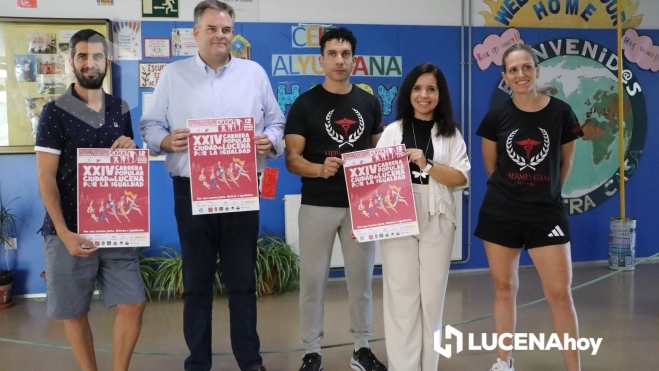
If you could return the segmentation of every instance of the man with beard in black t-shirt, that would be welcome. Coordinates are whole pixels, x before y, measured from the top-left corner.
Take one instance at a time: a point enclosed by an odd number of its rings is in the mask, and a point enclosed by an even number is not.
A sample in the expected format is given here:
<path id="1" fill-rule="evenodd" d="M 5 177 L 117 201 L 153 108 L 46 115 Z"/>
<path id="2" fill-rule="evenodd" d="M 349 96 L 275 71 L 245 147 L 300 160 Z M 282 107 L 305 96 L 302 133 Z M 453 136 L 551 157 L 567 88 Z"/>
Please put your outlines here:
<path id="1" fill-rule="evenodd" d="M 320 62 L 326 74 L 325 81 L 302 95 L 294 102 L 288 115 L 285 131 L 286 149 L 286 164 L 289 171 L 302 177 L 302 204 L 299 211 L 300 281 L 300 316 L 301 338 L 306 351 L 300 371 L 323 371 L 320 342 L 323 336 L 323 317 L 324 295 L 335 237 L 338 232 L 344 258 L 349 297 L 351 332 L 355 340 L 355 350 L 350 361 L 351 369 L 359 371 L 378 371 L 387 369 L 372 353 L 367 340 L 371 336 L 372 308 L 371 284 L 375 253 L 373 242 L 358 243 L 351 238 L 352 230 L 348 196 L 342 164 L 341 153 L 374 148 L 383 130 L 381 123 L 382 117 L 379 102 L 374 96 L 351 84 L 349 80 L 355 61 L 356 38 L 346 27 L 327 30 L 320 40 L 321 52 Z"/>

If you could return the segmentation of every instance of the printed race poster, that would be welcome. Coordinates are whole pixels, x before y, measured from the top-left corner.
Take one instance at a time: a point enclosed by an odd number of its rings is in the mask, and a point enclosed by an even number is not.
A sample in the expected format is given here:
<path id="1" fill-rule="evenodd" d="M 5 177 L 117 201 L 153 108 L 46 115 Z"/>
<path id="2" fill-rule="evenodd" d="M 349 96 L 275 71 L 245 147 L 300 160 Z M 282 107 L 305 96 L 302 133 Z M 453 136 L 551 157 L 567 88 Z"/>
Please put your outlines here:
<path id="1" fill-rule="evenodd" d="M 194 37 L 194 33 L 193 28 L 173 28 L 172 31 L 172 49 L 171 56 L 190 56 L 198 54 L 198 46 L 197 42 Z"/>
<path id="2" fill-rule="evenodd" d="M 254 117 L 240 117 L 242 118 L 202 119 L 192 119 L 187 121 L 190 132 L 188 143 L 192 204 L 193 215 L 259 210 L 257 169 L 256 168 L 256 150 L 253 143 L 254 129 Z"/>
<path id="3" fill-rule="evenodd" d="M 404 154 L 405 146 L 401 144 L 392 146 L 347 153 L 342 154 L 342 158 L 348 192 L 353 232 L 358 242 L 387 239 L 415 235 L 419 233 L 409 167 L 407 158 Z"/>
<path id="4" fill-rule="evenodd" d="M 149 182 L 149 171 L 148 150 L 138 149 L 125 149 L 115 150 L 95 148 L 77 150 L 78 176 L 78 233 L 89 239 L 101 248 L 150 246 Z"/>

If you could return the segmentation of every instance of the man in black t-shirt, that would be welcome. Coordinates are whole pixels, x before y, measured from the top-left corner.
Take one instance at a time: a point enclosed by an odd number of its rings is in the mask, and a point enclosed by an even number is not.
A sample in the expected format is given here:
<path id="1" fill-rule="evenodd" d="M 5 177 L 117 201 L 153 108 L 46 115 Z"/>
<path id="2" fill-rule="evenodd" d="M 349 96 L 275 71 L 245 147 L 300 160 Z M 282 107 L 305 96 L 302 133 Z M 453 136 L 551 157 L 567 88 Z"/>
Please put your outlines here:
<path id="1" fill-rule="evenodd" d="M 302 204 L 299 211 L 300 281 L 300 315 L 301 337 L 306 351 L 300 371 L 318 371 L 323 369 L 320 351 L 320 342 L 323 335 L 323 318 L 324 292 L 328 277 L 333 245 L 338 231 L 344 258 L 349 297 L 351 332 L 355 340 L 355 350 L 350 361 L 352 370 L 365 371 L 387 370 L 370 351 L 367 339 L 371 336 L 372 308 L 371 283 L 375 251 L 372 243 L 357 243 L 351 238 L 352 230 L 347 190 L 342 166 L 341 153 L 374 148 L 383 130 L 380 104 L 374 96 L 351 84 L 349 80 L 355 61 L 356 38 L 347 28 L 330 29 L 320 38 L 321 52 L 320 62 L 326 74 L 325 81 L 299 97 L 292 106 L 288 116 L 285 130 L 286 148 L 286 163 L 288 170 L 302 177 Z"/>

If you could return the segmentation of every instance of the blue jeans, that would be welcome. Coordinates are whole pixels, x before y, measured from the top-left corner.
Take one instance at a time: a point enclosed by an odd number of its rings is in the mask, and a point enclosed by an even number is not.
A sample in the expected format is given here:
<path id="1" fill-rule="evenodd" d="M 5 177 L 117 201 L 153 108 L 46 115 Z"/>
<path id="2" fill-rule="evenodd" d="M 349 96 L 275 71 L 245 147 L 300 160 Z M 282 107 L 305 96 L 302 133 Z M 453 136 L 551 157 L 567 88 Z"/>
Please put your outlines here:
<path id="1" fill-rule="evenodd" d="M 184 336 L 191 354 L 185 361 L 185 371 L 209 371 L 212 365 L 212 352 L 211 347 L 212 327 L 213 284 L 216 270 L 217 254 L 219 253 L 223 283 L 227 286 L 230 318 L 230 334 L 233 353 L 241 370 L 248 370 L 263 363 L 259 353 L 260 341 L 256 329 L 257 322 L 256 299 L 256 283 L 254 274 L 256 259 L 256 248 L 259 226 L 259 211 L 254 211 L 192 216 L 190 185 L 190 178 L 174 177 L 175 214 L 177 222 L 183 261 Z"/>

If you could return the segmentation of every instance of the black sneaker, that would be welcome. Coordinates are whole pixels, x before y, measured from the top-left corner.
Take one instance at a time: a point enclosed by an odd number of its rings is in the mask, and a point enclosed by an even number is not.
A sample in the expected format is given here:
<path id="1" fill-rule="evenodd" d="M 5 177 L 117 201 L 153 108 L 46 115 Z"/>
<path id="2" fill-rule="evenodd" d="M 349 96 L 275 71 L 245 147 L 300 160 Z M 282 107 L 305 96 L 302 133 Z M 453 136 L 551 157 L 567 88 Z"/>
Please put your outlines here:
<path id="1" fill-rule="evenodd" d="M 299 371 L 323 371 L 322 358 L 320 354 L 316 353 L 305 354 L 303 358 L 303 363 Z"/>
<path id="2" fill-rule="evenodd" d="M 370 348 L 363 347 L 358 350 L 354 352 L 350 362 L 351 369 L 355 371 L 387 371 L 387 367 L 378 360 L 372 352 Z"/>

